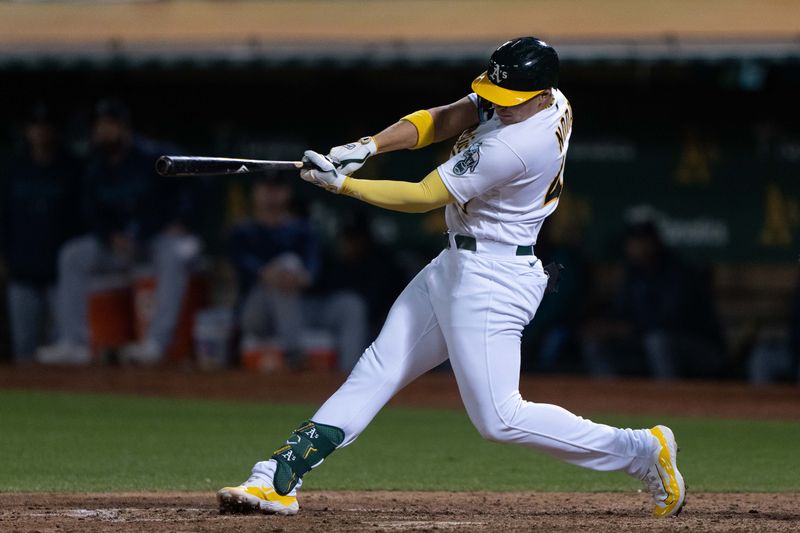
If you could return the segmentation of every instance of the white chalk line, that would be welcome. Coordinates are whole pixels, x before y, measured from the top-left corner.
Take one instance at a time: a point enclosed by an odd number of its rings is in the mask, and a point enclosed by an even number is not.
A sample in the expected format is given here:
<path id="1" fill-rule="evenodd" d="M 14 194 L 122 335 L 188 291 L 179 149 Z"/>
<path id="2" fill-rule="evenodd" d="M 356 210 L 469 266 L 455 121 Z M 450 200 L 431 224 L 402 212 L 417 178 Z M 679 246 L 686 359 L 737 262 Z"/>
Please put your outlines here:
<path id="1" fill-rule="evenodd" d="M 366 525 L 386 529 L 396 529 L 419 528 L 430 529 L 434 528 L 441 529 L 455 529 L 465 527 L 483 526 L 486 522 L 466 521 L 412 520 L 405 520 L 401 521 L 376 521 L 362 522 Z"/>
<path id="2" fill-rule="evenodd" d="M 79 508 L 77 509 L 72 509 L 53 511 L 37 511 L 25 513 L 28 517 L 45 518 L 64 518 L 91 519 L 104 522 L 138 522 L 189 521 L 196 520 L 201 514 L 209 511 L 208 509 L 192 508 L 181 508 L 180 514 L 176 508 L 173 513 L 168 517 L 150 517 L 124 516 L 128 514 L 146 513 L 152 511 L 152 509 L 146 508 L 115 508 L 89 509 Z M 183 514 L 184 513 L 193 513 L 198 516 L 173 516 Z"/>

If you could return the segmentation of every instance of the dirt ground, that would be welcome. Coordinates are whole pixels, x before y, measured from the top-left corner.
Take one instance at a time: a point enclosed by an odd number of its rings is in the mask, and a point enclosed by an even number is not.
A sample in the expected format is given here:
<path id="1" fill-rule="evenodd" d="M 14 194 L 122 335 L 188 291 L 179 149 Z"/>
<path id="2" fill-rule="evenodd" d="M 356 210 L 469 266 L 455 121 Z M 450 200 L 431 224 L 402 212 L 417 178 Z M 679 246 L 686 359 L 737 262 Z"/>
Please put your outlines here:
<path id="1" fill-rule="evenodd" d="M 66 494 L 0 494 L 0 531 L 77 532 L 110 531 L 146 531 L 150 533 L 190 531 L 201 532 L 273 531 L 336 532 L 365 531 L 592 531 L 681 531 L 698 532 L 739 531 L 745 532 L 766 531 L 775 532 L 800 531 L 800 514 L 796 505 L 796 494 L 691 494 L 683 514 L 676 518 L 659 520 L 648 516 L 644 494 L 593 493 L 589 494 L 559 493 L 504 493 L 310 492 L 302 495 L 300 514 L 290 517 L 257 515 L 239 516 L 218 514 L 213 495 L 197 493 Z"/>
<path id="2" fill-rule="evenodd" d="M 0 494 L 0 531 L 41 532 L 146 531 L 150 533 L 182 531 L 331 531 L 620 531 L 800 531 L 799 494 L 734 494 L 690 493 L 683 513 L 677 519 L 657 520 L 649 517 L 648 496 L 634 493 L 313 492 L 301 494 L 301 513 L 295 517 L 219 515 L 213 493 Z M 800 420 L 800 387 L 783 386 L 756 388 L 736 383 L 709 383 L 689 382 L 658 384 L 641 380 L 603 381 L 547 376 L 523 378 L 519 387 L 524 397 L 533 401 L 559 404 L 580 414 L 617 413 Z M 318 403 L 337 388 L 344 378 L 334 374 L 256 374 L 237 371 L 206 373 L 180 368 L 154 370 L 109 368 L 57 369 L 36 367 L 0 367 L 0 388 L 94 392 L 257 401 Z M 393 404 L 422 407 L 461 408 L 453 377 L 443 372 L 423 377 L 398 395 Z"/>

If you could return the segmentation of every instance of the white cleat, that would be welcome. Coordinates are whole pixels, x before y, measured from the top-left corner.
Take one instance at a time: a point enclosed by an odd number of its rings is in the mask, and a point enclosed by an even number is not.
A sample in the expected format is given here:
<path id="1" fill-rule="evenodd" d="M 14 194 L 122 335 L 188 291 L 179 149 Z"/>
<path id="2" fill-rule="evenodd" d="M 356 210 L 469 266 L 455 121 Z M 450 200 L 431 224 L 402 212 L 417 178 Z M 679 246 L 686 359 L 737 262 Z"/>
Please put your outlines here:
<path id="1" fill-rule="evenodd" d="M 124 364 L 132 364 L 144 366 L 154 366 L 160 363 L 163 359 L 164 351 L 159 344 L 151 340 L 145 340 L 141 342 L 129 344 L 123 347 L 120 352 L 120 361 Z"/>
<path id="2" fill-rule="evenodd" d="M 41 347 L 37 350 L 35 358 L 38 363 L 49 365 L 61 365 L 84 366 L 91 364 L 91 355 L 88 347 L 67 342 L 60 342 L 55 344 Z"/>
<path id="3" fill-rule="evenodd" d="M 661 518 L 677 516 L 681 511 L 685 503 L 686 489 L 684 480 L 677 467 L 677 459 L 678 447 L 673 433 L 669 427 L 659 425 L 650 429 L 651 434 L 656 437 L 660 445 L 653 462 L 642 481 L 653 497 L 655 503 L 654 515 Z"/>
<path id="4" fill-rule="evenodd" d="M 247 514 L 255 512 L 260 512 L 266 514 L 291 515 L 297 514 L 299 507 L 296 495 L 296 488 L 285 496 L 278 494 L 273 487 L 271 481 L 260 476 L 251 476 L 247 481 L 237 487 L 225 487 L 217 492 L 220 514 Z"/>

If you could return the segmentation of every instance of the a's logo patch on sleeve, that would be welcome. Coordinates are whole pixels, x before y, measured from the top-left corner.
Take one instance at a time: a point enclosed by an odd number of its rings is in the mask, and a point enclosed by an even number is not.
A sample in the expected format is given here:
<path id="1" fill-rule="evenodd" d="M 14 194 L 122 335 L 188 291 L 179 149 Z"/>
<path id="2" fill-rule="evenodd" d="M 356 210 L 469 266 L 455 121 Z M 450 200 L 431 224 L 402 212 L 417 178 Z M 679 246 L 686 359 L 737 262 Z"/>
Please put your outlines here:
<path id="1" fill-rule="evenodd" d="M 461 155 L 461 159 L 453 166 L 453 173 L 458 176 L 462 176 L 468 172 L 473 172 L 479 163 L 481 142 L 477 142 L 469 146 Z"/>

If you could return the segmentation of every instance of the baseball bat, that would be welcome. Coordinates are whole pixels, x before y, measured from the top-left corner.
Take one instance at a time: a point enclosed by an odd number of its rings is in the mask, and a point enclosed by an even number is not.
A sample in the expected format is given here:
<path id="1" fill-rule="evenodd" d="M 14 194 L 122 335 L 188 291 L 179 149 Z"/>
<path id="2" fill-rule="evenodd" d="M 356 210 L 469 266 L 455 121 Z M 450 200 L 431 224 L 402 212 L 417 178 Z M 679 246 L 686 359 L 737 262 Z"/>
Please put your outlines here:
<path id="1" fill-rule="evenodd" d="M 165 155 L 158 158 L 156 162 L 156 172 L 162 176 L 192 176 L 238 174 L 256 173 L 273 170 L 295 170 L 305 168 L 311 168 L 308 164 L 301 161 L 281 161 L 238 159 L 214 157 L 178 156 Z"/>

